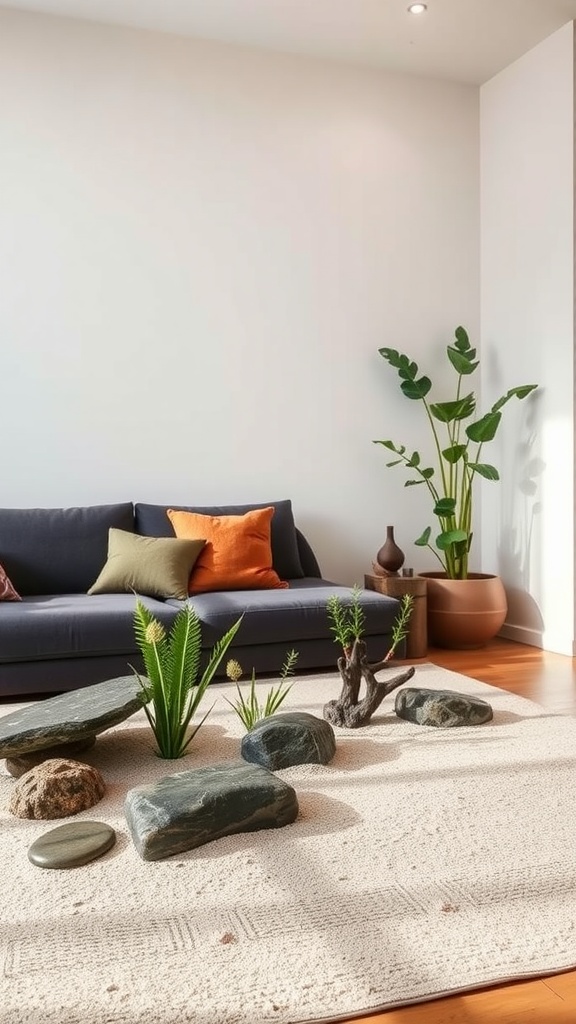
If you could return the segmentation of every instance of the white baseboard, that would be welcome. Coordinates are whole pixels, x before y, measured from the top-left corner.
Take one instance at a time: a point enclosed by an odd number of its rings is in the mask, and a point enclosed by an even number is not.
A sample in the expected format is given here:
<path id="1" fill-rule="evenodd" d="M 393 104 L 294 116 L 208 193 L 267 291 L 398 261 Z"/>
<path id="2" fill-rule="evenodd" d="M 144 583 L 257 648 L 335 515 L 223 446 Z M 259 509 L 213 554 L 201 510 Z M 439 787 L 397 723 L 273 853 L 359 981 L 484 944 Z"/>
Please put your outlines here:
<path id="1" fill-rule="evenodd" d="M 513 625 L 505 623 L 499 631 L 498 636 L 520 643 L 523 643 L 543 649 L 542 633 L 538 630 Z"/>

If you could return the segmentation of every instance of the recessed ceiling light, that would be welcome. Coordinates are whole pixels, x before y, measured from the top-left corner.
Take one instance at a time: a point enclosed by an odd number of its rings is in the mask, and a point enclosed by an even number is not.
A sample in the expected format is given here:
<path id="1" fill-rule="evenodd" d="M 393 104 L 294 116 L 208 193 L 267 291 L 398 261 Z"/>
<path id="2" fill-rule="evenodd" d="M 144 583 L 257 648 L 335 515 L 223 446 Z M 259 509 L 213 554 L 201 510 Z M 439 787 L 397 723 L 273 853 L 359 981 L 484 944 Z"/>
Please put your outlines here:
<path id="1" fill-rule="evenodd" d="M 409 13 L 416 15 L 425 13 L 427 10 L 427 3 L 411 3 L 407 9 Z"/>

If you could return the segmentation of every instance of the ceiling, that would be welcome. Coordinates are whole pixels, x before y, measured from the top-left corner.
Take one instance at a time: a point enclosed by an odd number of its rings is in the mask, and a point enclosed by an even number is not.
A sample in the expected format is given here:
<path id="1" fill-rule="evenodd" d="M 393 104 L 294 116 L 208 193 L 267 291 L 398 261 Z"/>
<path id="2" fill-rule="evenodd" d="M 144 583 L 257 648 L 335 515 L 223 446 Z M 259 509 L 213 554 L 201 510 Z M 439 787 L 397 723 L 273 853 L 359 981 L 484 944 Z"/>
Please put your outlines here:
<path id="1" fill-rule="evenodd" d="M 561 26 L 576 17 L 576 0 L 428 0 L 428 12 L 420 17 L 407 14 L 408 0 L 0 0 L 5 8 L 67 16 L 105 23 L 133 26 L 278 51 L 346 61 L 368 66 L 477 84 L 486 81 Z"/>

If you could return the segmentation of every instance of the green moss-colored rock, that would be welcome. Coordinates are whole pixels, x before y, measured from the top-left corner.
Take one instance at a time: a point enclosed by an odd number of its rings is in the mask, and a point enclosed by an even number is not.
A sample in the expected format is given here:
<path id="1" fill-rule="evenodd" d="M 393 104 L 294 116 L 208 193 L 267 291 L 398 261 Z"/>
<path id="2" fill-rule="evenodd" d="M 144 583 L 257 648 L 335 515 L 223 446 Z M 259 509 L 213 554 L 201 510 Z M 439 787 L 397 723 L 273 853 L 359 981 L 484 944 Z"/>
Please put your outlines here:
<path id="1" fill-rule="evenodd" d="M 423 688 L 409 687 L 398 691 L 395 702 L 395 712 L 400 717 L 420 725 L 444 728 L 479 725 L 489 721 L 494 717 L 490 704 L 478 697 L 448 690 L 435 690 Z"/>

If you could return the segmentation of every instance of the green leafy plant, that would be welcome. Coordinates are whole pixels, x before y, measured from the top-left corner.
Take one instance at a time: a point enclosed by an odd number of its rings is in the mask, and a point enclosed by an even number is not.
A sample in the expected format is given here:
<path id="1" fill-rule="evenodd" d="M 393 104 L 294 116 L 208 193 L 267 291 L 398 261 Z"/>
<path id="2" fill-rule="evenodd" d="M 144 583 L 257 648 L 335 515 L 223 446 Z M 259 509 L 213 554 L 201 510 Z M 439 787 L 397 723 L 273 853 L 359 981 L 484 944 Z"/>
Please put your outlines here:
<path id="1" fill-rule="evenodd" d="M 360 603 L 362 589 L 356 585 L 351 589 L 351 599 L 349 604 L 345 605 L 339 595 L 331 595 L 327 601 L 327 612 L 331 631 L 334 635 L 335 641 L 340 644 L 345 655 L 349 657 L 355 641 L 360 641 L 364 635 L 365 615 Z M 413 608 L 414 598 L 407 594 L 400 599 L 400 610 L 392 627 L 392 643 L 383 660 L 387 661 L 392 658 L 399 644 L 404 640 L 408 633 L 409 623 Z"/>
<path id="2" fill-rule="evenodd" d="M 327 610 L 331 632 L 334 634 L 335 641 L 342 647 L 345 653 L 351 649 L 355 640 L 361 639 L 364 631 L 365 615 L 360 603 L 361 589 L 355 584 L 351 590 L 350 604 L 344 605 L 339 595 L 331 595 L 327 600 Z"/>
<path id="3" fill-rule="evenodd" d="M 221 661 L 240 626 L 241 617 L 213 647 L 206 667 L 200 677 L 201 635 L 200 621 L 192 605 L 188 603 L 178 612 L 168 635 L 163 626 L 138 599 L 134 619 L 135 638 L 144 661 L 146 678 L 131 666 L 141 685 L 146 698 L 145 711 L 157 742 L 159 756 L 168 759 L 182 758 L 192 740 L 210 712 L 211 707 L 189 734 L 190 723 Z"/>
<path id="4" fill-rule="evenodd" d="M 291 689 L 293 684 L 285 685 L 286 678 L 293 673 L 298 656 L 296 650 L 291 650 L 287 655 L 280 672 L 281 684 L 267 692 L 265 703 L 260 703 L 257 697 L 255 689 L 256 678 L 254 669 L 252 673 L 250 688 L 247 697 L 242 692 L 238 684 L 242 671 L 240 664 L 234 659 L 229 661 L 226 667 L 226 673 L 229 679 L 235 682 L 239 697 L 237 701 L 231 701 L 226 698 L 227 702 L 234 710 L 248 731 L 259 721 L 274 714 L 284 701 Z"/>
<path id="5" fill-rule="evenodd" d="M 392 634 L 392 643 L 383 661 L 389 661 L 393 656 L 400 642 L 404 640 L 408 634 L 409 628 L 409 622 L 413 611 L 414 601 L 413 595 L 408 594 L 404 594 L 400 600 L 400 610 L 393 625 Z"/>
<path id="6" fill-rule="evenodd" d="M 469 422 L 476 413 L 476 399 L 473 391 L 462 395 L 464 379 L 474 373 L 479 364 L 465 328 L 459 326 L 455 332 L 455 342 L 446 349 L 449 361 L 458 376 L 453 400 L 433 403 L 427 399 L 433 383 L 427 376 L 419 376 L 418 365 L 407 356 L 389 348 L 379 348 L 380 354 L 399 375 L 401 392 L 410 400 L 422 402 L 431 429 L 437 463 L 436 467 L 423 465 L 419 451 L 408 453 L 406 447 L 389 440 L 374 441 L 398 456 L 386 466 L 402 465 L 412 473 L 405 486 L 424 484 L 430 494 L 434 516 L 438 517 L 440 530 L 434 541 L 434 547 L 430 542 L 432 528 L 428 526 L 414 544 L 430 549 L 440 563 L 447 576 L 452 579 L 466 579 L 468 575 L 468 560 L 473 537 L 473 485 L 477 476 L 492 481 L 500 479 L 495 466 L 482 461 L 482 446 L 494 439 L 500 425 L 503 406 L 513 398 L 523 399 L 539 386 L 534 384 L 518 386 L 510 389 L 482 416 Z"/>

